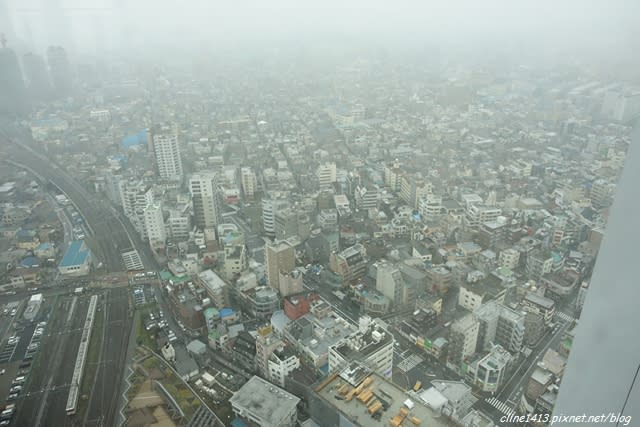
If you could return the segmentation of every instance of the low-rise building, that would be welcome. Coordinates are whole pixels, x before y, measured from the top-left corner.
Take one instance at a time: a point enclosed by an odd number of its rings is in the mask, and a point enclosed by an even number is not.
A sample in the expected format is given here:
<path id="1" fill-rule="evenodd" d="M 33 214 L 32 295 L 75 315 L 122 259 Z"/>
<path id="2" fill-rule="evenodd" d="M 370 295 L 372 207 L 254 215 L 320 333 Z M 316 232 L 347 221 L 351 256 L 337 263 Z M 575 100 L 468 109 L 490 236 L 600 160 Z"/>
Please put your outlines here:
<path id="1" fill-rule="evenodd" d="M 547 326 L 552 323 L 555 312 L 555 302 L 550 299 L 531 292 L 528 292 L 522 302 L 523 309 L 540 315 L 543 317 L 544 321 Z"/>
<path id="2" fill-rule="evenodd" d="M 197 275 L 194 279 L 194 282 L 204 288 L 211 299 L 216 308 L 221 309 L 229 305 L 229 290 L 227 285 L 222 278 L 219 277 L 216 273 L 211 270 L 205 270 Z"/>
<path id="3" fill-rule="evenodd" d="M 351 361 L 360 361 L 381 375 L 387 377 L 391 377 L 393 365 L 393 352 L 395 340 L 388 327 L 381 319 L 372 319 L 366 315 L 359 318 L 359 329 L 355 332 L 333 345 L 329 347 L 329 371 L 331 372 Z"/>
<path id="4" fill-rule="evenodd" d="M 327 377 L 314 386 L 309 399 L 309 408 L 311 417 L 317 425 L 328 426 L 351 426 L 374 427 L 409 425 L 421 425 L 433 427 L 453 426 L 454 424 L 426 405 L 419 399 L 411 396 L 386 378 L 357 362 L 351 362 L 338 371 Z"/>
<path id="5" fill-rule="evenodd" d="M 69 276 L 81 276 L 86 275 L 90 272 L 92 260 L 91 252 L 85 244 L 83 240 L 77 240 L 71 242 L 58 266 L 58 270 L 62 275 Z"/>
<path id="6" fill-rule="evenodd" d="M 297 422 L 297 405 L 300 399 L 277 386 L 266 381 L 254 375 L 252 378 L 233 394 L 229 401 L 231 404 L 235 416 L 247 425 L 259 427 L 294 427 Z"/>

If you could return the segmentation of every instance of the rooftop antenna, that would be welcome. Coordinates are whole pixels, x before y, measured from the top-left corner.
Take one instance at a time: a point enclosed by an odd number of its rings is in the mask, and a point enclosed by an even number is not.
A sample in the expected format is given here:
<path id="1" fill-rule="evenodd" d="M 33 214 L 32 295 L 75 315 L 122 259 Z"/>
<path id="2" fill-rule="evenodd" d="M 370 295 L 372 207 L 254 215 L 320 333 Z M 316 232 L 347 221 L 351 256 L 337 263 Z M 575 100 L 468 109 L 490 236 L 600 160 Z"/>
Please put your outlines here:
<path id="1" fill-rule="evenodd" d="M 2 48 L 6 48 L 7 39 L 6 38 L 4 33 L 1 33 L 0 36 L 0 43 L 2 44 Z"/>

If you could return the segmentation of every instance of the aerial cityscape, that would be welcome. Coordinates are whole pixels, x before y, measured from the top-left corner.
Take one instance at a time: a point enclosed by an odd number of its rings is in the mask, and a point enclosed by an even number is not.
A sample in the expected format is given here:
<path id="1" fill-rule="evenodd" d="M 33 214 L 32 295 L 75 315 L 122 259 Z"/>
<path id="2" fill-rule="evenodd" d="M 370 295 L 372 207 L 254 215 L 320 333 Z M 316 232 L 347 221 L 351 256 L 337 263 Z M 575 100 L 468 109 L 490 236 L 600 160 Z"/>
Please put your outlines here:
<path id="1" fill-rule="evenodd" d="M 211 427 L 464 426 L 635 425 L 624 405 L 605 412 L 559 413 L 556 407 L 575 342 L 579 341 L 583 309 L 593 287 L 609 285 L 591 280 L 607 238 L 608 222 L 616 212 L 616 195 L 640 113 L 640 69 L 563 53 L 546 45 L 539 55 L 513 40 L 502 50 L 456 48 L 425 42 L 402 47 L 336 38 L 310 44 L 302 36 L 291 44 L 242 49 L 244 41 L 218 49 L 204 45 L 140 56 L 119 56 L 96 36 L 94 52 L 86 53 L 87 38 L 26 32 L 34 16 L 80 16 L 78 10 L 60 5 L 39 12 L 5 0 L 0 10 L 0 170 L 0 426 L 167 426 Z M 145 35 L 131 35 L 131 49 L 138 49 Z"/>

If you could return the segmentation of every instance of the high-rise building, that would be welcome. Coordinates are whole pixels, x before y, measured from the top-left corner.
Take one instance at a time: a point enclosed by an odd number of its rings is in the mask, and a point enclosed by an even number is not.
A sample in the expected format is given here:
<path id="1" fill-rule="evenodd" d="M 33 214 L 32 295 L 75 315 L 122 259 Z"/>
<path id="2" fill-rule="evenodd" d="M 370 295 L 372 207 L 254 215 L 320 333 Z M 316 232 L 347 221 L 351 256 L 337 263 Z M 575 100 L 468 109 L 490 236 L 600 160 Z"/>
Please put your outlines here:
<path id="1" fill-rule="evenodd" d="M 256 175 L 250 167 L 244 167 L 240 169 L 241 180 L 241 184 L 244 197 L 248 199 L 253 199 L 254 195 L 257 190 L 257 180 Z"/>
<path id="2" fill-rule="evenodd" d="M 14 38 L 14 27 L 9 10 L 8 5 L 9 0 L 0 0 L 0 34 L 4 34 L 5 38 Z"/>
<path id="3" fill-rule="evenodd" d="M 509 248 L 500 252 L 498 264 L 503 268 L 507 268 L 513 270 L 518 266 L 520 258 L 520 252 L 513 248 Z"/>
<path id="4" fill-rule="evenodd" d="M 295 269 L 289 273 L 281 271 L 279 274 L 279 284 L 280 296 L 284 298 L 287 296 L 301 293 L 304 290 L 303 285 L 303 278 L 302 274 L 299 270 Z"/>
<path id="5" fill-rule="evenodd" d="M 603 179 L 596 179 L 592 184 L 590 191 L 590 197 L 593 205 L 598 208 L 607 207 L 611 204 L 615 188 L 614 184 L 610 183 Z"/>
<path id="6" fill-rule="evenodd" d="M 418 202 L 418 210 L 423 220 L 428 221 L 433 221 L 442 216 L 443 209 L 442 200 L 441 196 L 430 194 L 425 197 L 421 198 Z"/>
<path id="7" fill-rule="evenodd" d="M 640 359 L 640 342 L 637 338 L 640 313 L 638 306 L 639 289 L 636 285 L 638 276 L 636 244 L 640 238 L 640 200 L 637 196 L 640 179 L 640 126 L 635 126 L 632 132 L 626 163 L 619 181 L 616 195 L 607 224 L 606 235 L 599 253 L 574 338 L 559 393 L 553 413 L 553 417 L 571 414 L 577 414 L 587 408 L 590 414 L 596 414 L 613 412 L 619 419 L 618 425 L 634 425 L 640 417 L 640 382 L 638 378 L 638 363 Z M 562 427 L 576 424 L 566 419 L 554 424 Z"/>
<path id="8" fill-rule="evenodd" d="M 373 186 L 357 186 L 355 192 L 356 208 L 363 210 L 375 208 L 378 206 L 379 192 L 378 188 Z"/>
<path id="9" fill-rule="evenodd" d="M 479 329 L 479 323 L 471 313 L 454 322 L 451 327 L 449 343 L 449 347 L 447 361 L 447 366 L 456 371 L 460 370 L 463 363 L 468 363 L 467 359 L 475 353 Z"/>
<path id="10" fill-rule="evenodd" d="M 264 378 L 269 379 L 268 372 L 268 361 L 272 354 L 278 347 L 283 345 L 283 342 L 273 333 L 273 327 L 270 325 L 258 328 L 258 334 L 256 338 L 256 365 L 258 374 Z"/>
<path id="11" fill-rule="evenodd" d="M 148 205 L 144 210 L 144 218 L 146 231 L 151 247 L 155 249 L 164 248 L 167 236 L 161 202 L 156 202 Z"/>
<path id="12" fill-rule="evenodd" d="M 401 180 L 400 197 L 412 208 L 418 208 L 421 199 L 423 199 L 433 195 L 433 187 L 431 183 L 427 182 L 420 178 L 415 176 L 410 176 L 404 175 Z"/>
<path id="13" fill-rule="evenodd" d="M 265 246 L 265 258 L 267 278 L 267 284 L 274 289 L 280 291 L 280 273 L 291 273 L 295 267 L 295 248 L 288 243 L 283 241 L 271 244 L 267 243 Z"/>
<path id="14" fill-rule="evenodd" d="M 27 87 L 33 100 L 47 100 L 51 94 L 51 86 L 44 59 L 39 55 L 30 52 L 23 56 L 23 66 Z"/>
<path id="15" fill-rule="evenodd" d="M 276 212 L 274 218 L 275 238 L 278 240 L 284 240 L 291 237 L 298 235 L 298 217 L 295 211 L 287 208 L 288 209 L 283 209 Z"/>
<path id="16" fill-rule="evenodd" d="M 27 98 L 21 71 L 16 55 L 12 49 L 4 47 L 0 47 L 0 114 L 23 114 L 27 112 L 28 108 Z"/>
<path id="17" fill-rule="evenodd" d="M 466 374 L 467 379 L 475 386 L 484 392 L 490 393 L 494 393 L 498 391 L 504 383 L 506 379 L 506 372 L 508 367 L 512 362 L 513 356 L 500 345 L 496 345 L 491 348 L 489 353 L 470 364 L 469 369 Z"/>
<path id="18" fill-rule="evenodd" d="M 66 51 L 62 46 L 50 46 L 47 51 L 47 57 L 51 78 L 56 96 L 62 97 L 69 96 L 72 90 L 72 84 L 73 80 L 71 68 Z"/>
<path id="19" fill-rule="evenodd" d="M 148 205 L 152 204 L 154 200 L 154 193 L 152 188 L 147 184 L 141 181 L 125 181 L 121 183 L 120 188 L 121 204 L 125 214 L 136 230 L 143 238 L 147 238 L 146 226 L 145 221 L 144 212 Z"/>
<path id="20" fill-rule="evenodd" d="M 479 323 L 479 330 L 476 351 L 481 352 L 490 350 L 494 344 L 498 344 L 512 353 L 517 354 L 521 349 L 524 341 L 525 329 L 525 312 L 516 311 L 500 303 L 495 300 L 491 300 L 479 307 L 473 314 Z"/>
<path id="21" fill-rule="evenodd" d="M 175 242 L 184 241 L 188 239 L 191 228 L 191 215 L 192 211 L 190 203 L 185 203 L 181 205 L 178 205 L 174 208 L 169 210 L 169 216 L 167 222 L 168 229 L 171 239 Z"/>
<path id="22" fill-rule="evenodd" d="M 276 236 L 275 225 L 275 221 L 276 213 L 289 206 L 289 203 L 285 200 L 278 198 L 276 193 L 270 196 L 262 199 L 262 217 L 263 227 L 265 235 L 272 238 Z"/>
<path id="23" fill-rule="evenodd" d="M 396 158 L 392 163 L 385 165 L 384 170 L 384 178 L 385 186 L 390 187 L 394 191 L 400 191 L 402 182 L 403 175 L 403 171 L 400 165 L 400 163 Z"/>
<path id="24" fill-rule="evenodd" d="M 177 133 L 175 129 L 163 129 L 159 132 L 152 135 L 152 140 L 154 159 L 158 174 L 162 179 L 170 181 L 181 181 L 183 176 L 183 171 Z"/>
<path id="25" fill-rule="evenodd" d="M 336 182 L 336 164 L 333 162 L 328 162 L 320 165 L 317 170 L 317 175 L 320 188 L 325 188 L 329 187 Z"/>
<path id="26" fill-rule="evenodd" d="M 192 198 L 195 225 L 201 228 L 215 228 L 222 220 L 221 212 L 222 206 L 220 191 L 217 184 L 216 174 L 211 173 L 204 173 L 191 176 L 189 183 L 189 187 Z"/>
<path id="27" fill-rule="evenodd" d="M 336 274 L 340 276 L 345 284 L 350 283 L 362 277 L 366 274 L 367 264 L 366 248 L 362 244 L 358 243 L 350 247 L 349 247 L 338 253 L 331 253 L 330 258 L 330 269 Z"/>
<path id="28" fill-rule="evenodd" d="M 379 262 L 377 266 L 376 279 L 376 289 L 393 302 L 394 304 L 399 305 L 406 303 L 404 296 L 406 295 L 405 282 L 399 269 L 395 266 L 388 262 Z"/>

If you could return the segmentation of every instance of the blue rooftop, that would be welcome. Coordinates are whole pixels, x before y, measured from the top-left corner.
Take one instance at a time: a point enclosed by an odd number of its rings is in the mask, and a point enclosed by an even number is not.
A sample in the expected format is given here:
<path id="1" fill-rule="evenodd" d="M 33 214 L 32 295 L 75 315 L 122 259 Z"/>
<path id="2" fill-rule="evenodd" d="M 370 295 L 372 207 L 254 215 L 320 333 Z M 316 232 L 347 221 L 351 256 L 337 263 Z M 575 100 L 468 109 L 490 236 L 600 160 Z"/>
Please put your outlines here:
<path id="1" fill-rule="evenodd" d="M 89 251 L 84 244 L 84 240 L 76 240 L 71 242 L 64 256 L 59 265 L 61 267 L 68 267 L 73 266 L 80 265 L 84 263 L 89 254 Z"/>
<path id="2" fill-rule="evenodd" d="M 51 248 L 52 248 L 52 243 L 48 242 L 43 242 L 45 243 L 41 243 L 36 250 L 47 250 Z"/>
<path id="3" fill-rule="evenodd" d="M 146 144 L 147 140 L 147 132 L 144 130 L 135 134 L 127 136 L 121 140 L 121 144 L 124 148 L 128 148 L 134 146 Z"/>
<path id="4" fill-rule="evenodd" d="M 219 312 L 221 317 L 227 317 L 233 315 L 234 311 L 230 308 L 222 308 Z"/>
<path id="5" fill-rule="evenodd" d="M 23 259 L 20 264 L 23 267 L 28 268 L 33 267 L 38 265 L 38 258 L 37 258 L 33 256 L 28 256 Z"/>
<path id="6" fill-rule="evenodd" d="M 248 427 L 246 423 L 242 420 L 239 418 L 234 418 L 231 423 L 232 427 Z"/>

